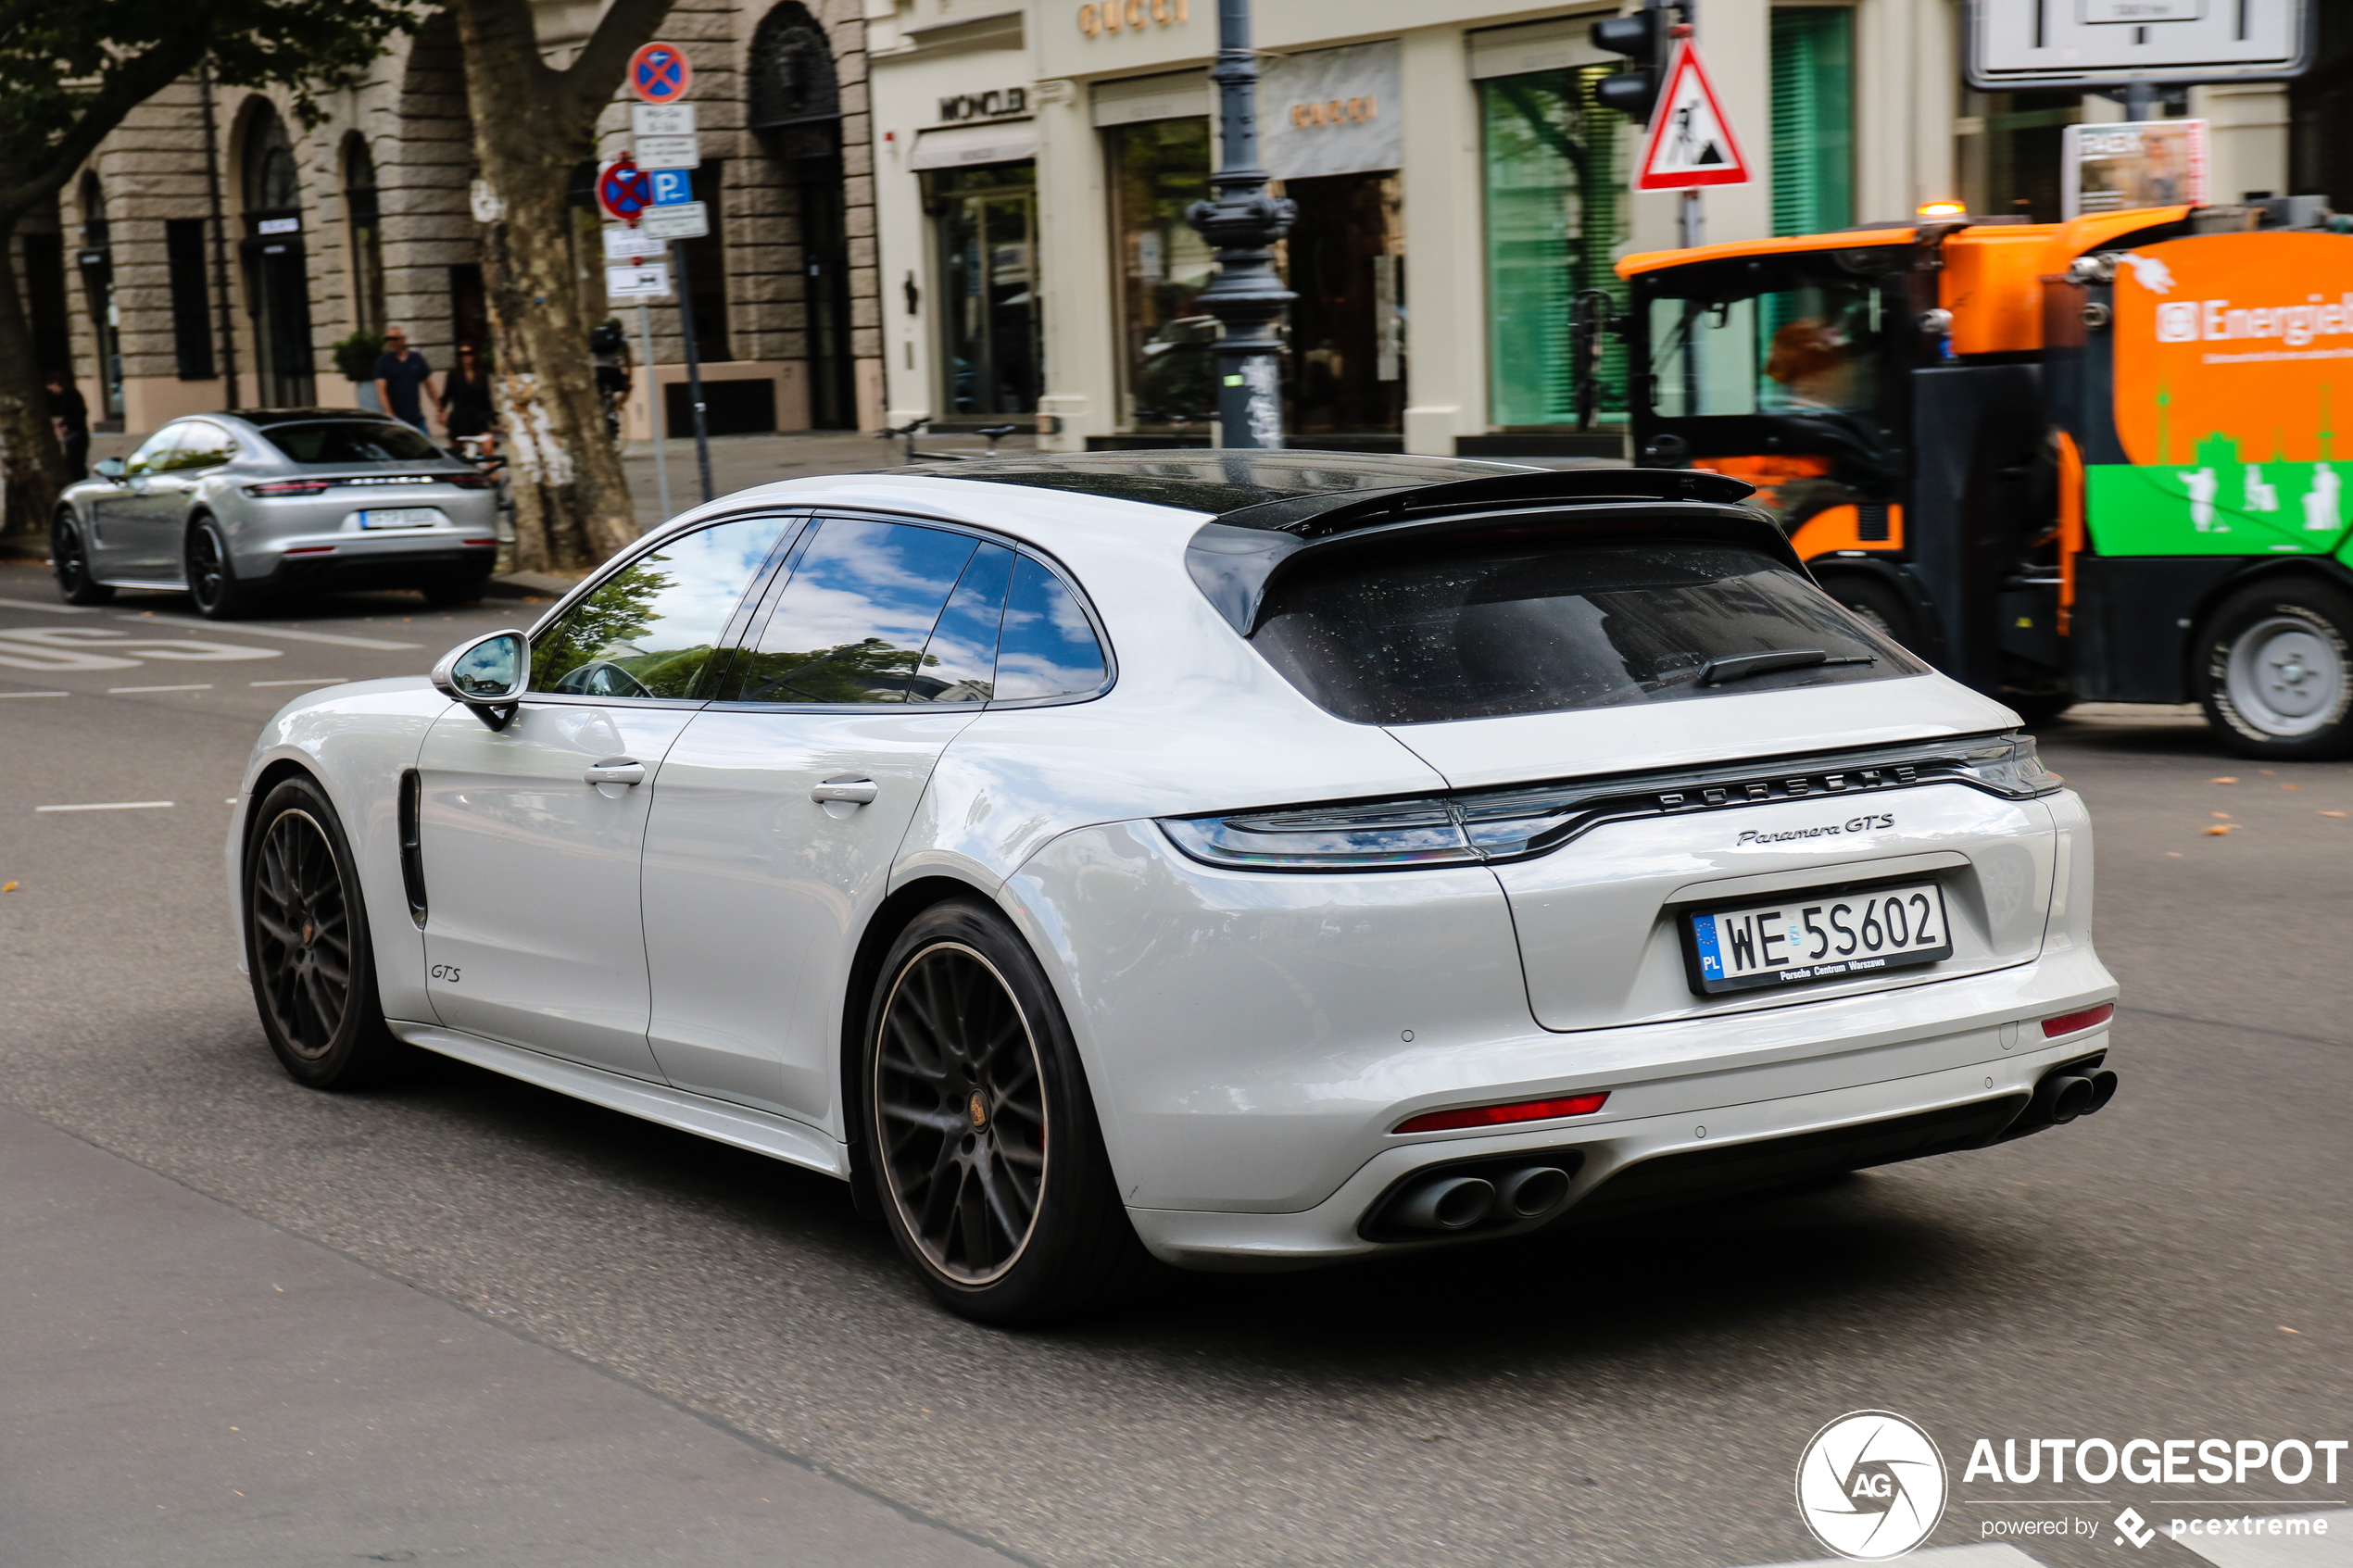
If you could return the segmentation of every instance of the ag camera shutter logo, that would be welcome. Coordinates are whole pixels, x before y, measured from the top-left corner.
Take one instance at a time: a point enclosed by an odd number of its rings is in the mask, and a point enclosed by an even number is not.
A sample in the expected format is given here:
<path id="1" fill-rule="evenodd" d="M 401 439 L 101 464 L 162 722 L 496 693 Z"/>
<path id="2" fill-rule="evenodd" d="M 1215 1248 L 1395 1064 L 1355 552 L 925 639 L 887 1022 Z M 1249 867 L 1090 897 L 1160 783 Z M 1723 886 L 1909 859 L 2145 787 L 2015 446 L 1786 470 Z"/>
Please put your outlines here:
<path id="1" fill-rule="evenodd" d="M 1804 1450 L 1796 1474 L 1796 1501 L 1808 1529 L 1832 1552 L 1856 1561 L 1875 1562 L 1899 1557 L 1925 1542 L 1940 1520 L 1947 1499 L 1947 1475 L 1940 1452 L 1927 1432 L 1907 1419 L 1885 1411 L 1860 1411 L 1837 1418 L 1816 1433 Z"/>
<path id="2" fill-rule="evenodd" d="M 2199 339 L 2198 306 L 2194 302 L 2175 302 L 2158 304 L 2156 312 L 2156 335 L 2158 342 L 2194 342 Z"/>

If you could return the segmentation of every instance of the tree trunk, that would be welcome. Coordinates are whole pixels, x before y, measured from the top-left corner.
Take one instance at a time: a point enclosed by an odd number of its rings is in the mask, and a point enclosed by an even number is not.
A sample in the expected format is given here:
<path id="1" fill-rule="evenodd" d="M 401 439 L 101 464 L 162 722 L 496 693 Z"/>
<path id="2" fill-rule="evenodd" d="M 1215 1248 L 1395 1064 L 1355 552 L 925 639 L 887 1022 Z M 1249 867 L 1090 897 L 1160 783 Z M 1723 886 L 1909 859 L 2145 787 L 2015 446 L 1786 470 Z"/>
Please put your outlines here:
<path id="1" fill-rule="evenodd" d="M 515 504 L 516 565 L 526 571 L 579 571 L 598 564 L 639 534 L 619 451 L 606 431 L 574 269 L 566 196 L 573 167 L 592 154 L 595 119 L 604 99 L 590 101 L 541 59 L 528 0 L 456 0 L 454 8 L 463 52 L 475 154 L 481 175 L 503 210 L 482 228 L 484 276 Z"/>
<path id="2" fill-rule="evenodd" d="M 0 519 L 0 535 L 45 534 L 66 480 L 63 450 L 55 431 L 43 382 L 48 368 L 38 364 L 13 260 L 14 220 L 0 217 L 0 490 L 5 490 L 5 517 Z"/>

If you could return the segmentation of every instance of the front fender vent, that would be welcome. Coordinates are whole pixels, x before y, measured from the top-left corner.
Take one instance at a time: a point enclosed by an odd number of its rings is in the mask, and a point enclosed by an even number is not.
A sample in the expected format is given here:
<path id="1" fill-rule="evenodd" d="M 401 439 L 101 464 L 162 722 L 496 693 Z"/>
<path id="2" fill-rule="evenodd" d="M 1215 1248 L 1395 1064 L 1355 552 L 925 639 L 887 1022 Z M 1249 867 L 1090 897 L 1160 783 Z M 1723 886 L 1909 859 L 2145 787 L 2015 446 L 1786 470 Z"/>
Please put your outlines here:
<path id="1" fill-rule="evenodd" d="M 397 825 L 399 851 L 404 890 L 410 918 L 420 931 L 425 928 L 428 911 L 421 841 L 422 779 L 419 771 L 410 768 L 402 773 L 397 797 Z"/>

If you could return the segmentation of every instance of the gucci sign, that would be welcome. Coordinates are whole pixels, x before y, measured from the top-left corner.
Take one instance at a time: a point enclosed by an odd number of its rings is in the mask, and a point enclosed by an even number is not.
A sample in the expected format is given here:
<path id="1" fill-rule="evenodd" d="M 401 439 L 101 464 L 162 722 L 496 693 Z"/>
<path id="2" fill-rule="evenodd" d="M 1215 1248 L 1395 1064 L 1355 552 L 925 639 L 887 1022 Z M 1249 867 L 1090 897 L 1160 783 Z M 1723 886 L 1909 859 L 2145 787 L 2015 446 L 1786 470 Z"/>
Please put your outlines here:
<path id="1" fill-rule="evenodd" d="M 1079 31 L 1088 38 L 1126 31 L 1142 31 L 1149 26 L 1165 27 L 1189 21 L 1189 0 L 1102 0 L 1099 3 L 1081 5 L 1077 17 Z"/>
<path id="2" fill-rule="evenodd" d="M 1378 98 L 1372 94 L 1319 102 L 1292 104 L 1289 110 L 1290 122 L 1294 128 L 1304 129 L 1373 120 L 1378 116 Z"/>

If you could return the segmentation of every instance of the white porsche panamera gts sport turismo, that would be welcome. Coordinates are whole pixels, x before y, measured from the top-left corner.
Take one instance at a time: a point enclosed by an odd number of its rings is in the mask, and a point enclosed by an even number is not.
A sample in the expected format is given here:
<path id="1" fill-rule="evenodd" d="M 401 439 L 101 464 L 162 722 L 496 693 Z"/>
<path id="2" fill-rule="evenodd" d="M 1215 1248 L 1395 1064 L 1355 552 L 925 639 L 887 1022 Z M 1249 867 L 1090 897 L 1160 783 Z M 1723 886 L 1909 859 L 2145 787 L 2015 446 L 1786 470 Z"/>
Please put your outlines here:
<path id="1" fill-rule="evenodd" d="M 2085 815 L 2004 707 L 1938 674 L 1821 594 L 1741 483 L 1689 470 L 1535 470 L 1451 460 L 1306 452 L 1028 456 L 772 484 L 699 508 L 619 556 L 538 621 L 455 648 L 432 676 L 346 685 L 297 699 L 260 736 L 228 842 L 228 873 L 264 1031 L 290 1073 L 322 1089 L 367 1082 L 415 1046 L 856 1183 L 935 1294 L 976 1319 L 1034 1322 L 1103 1300 L 1150 1255 L 1194 1268 L 1276 1268 L 1524 1233 L 1554 1223 L 1992 1144 L 2074 1120 L 2115 1092 L 2104 1056 L 2116 987 L 2090 946 L 2091 848 Z"/>

